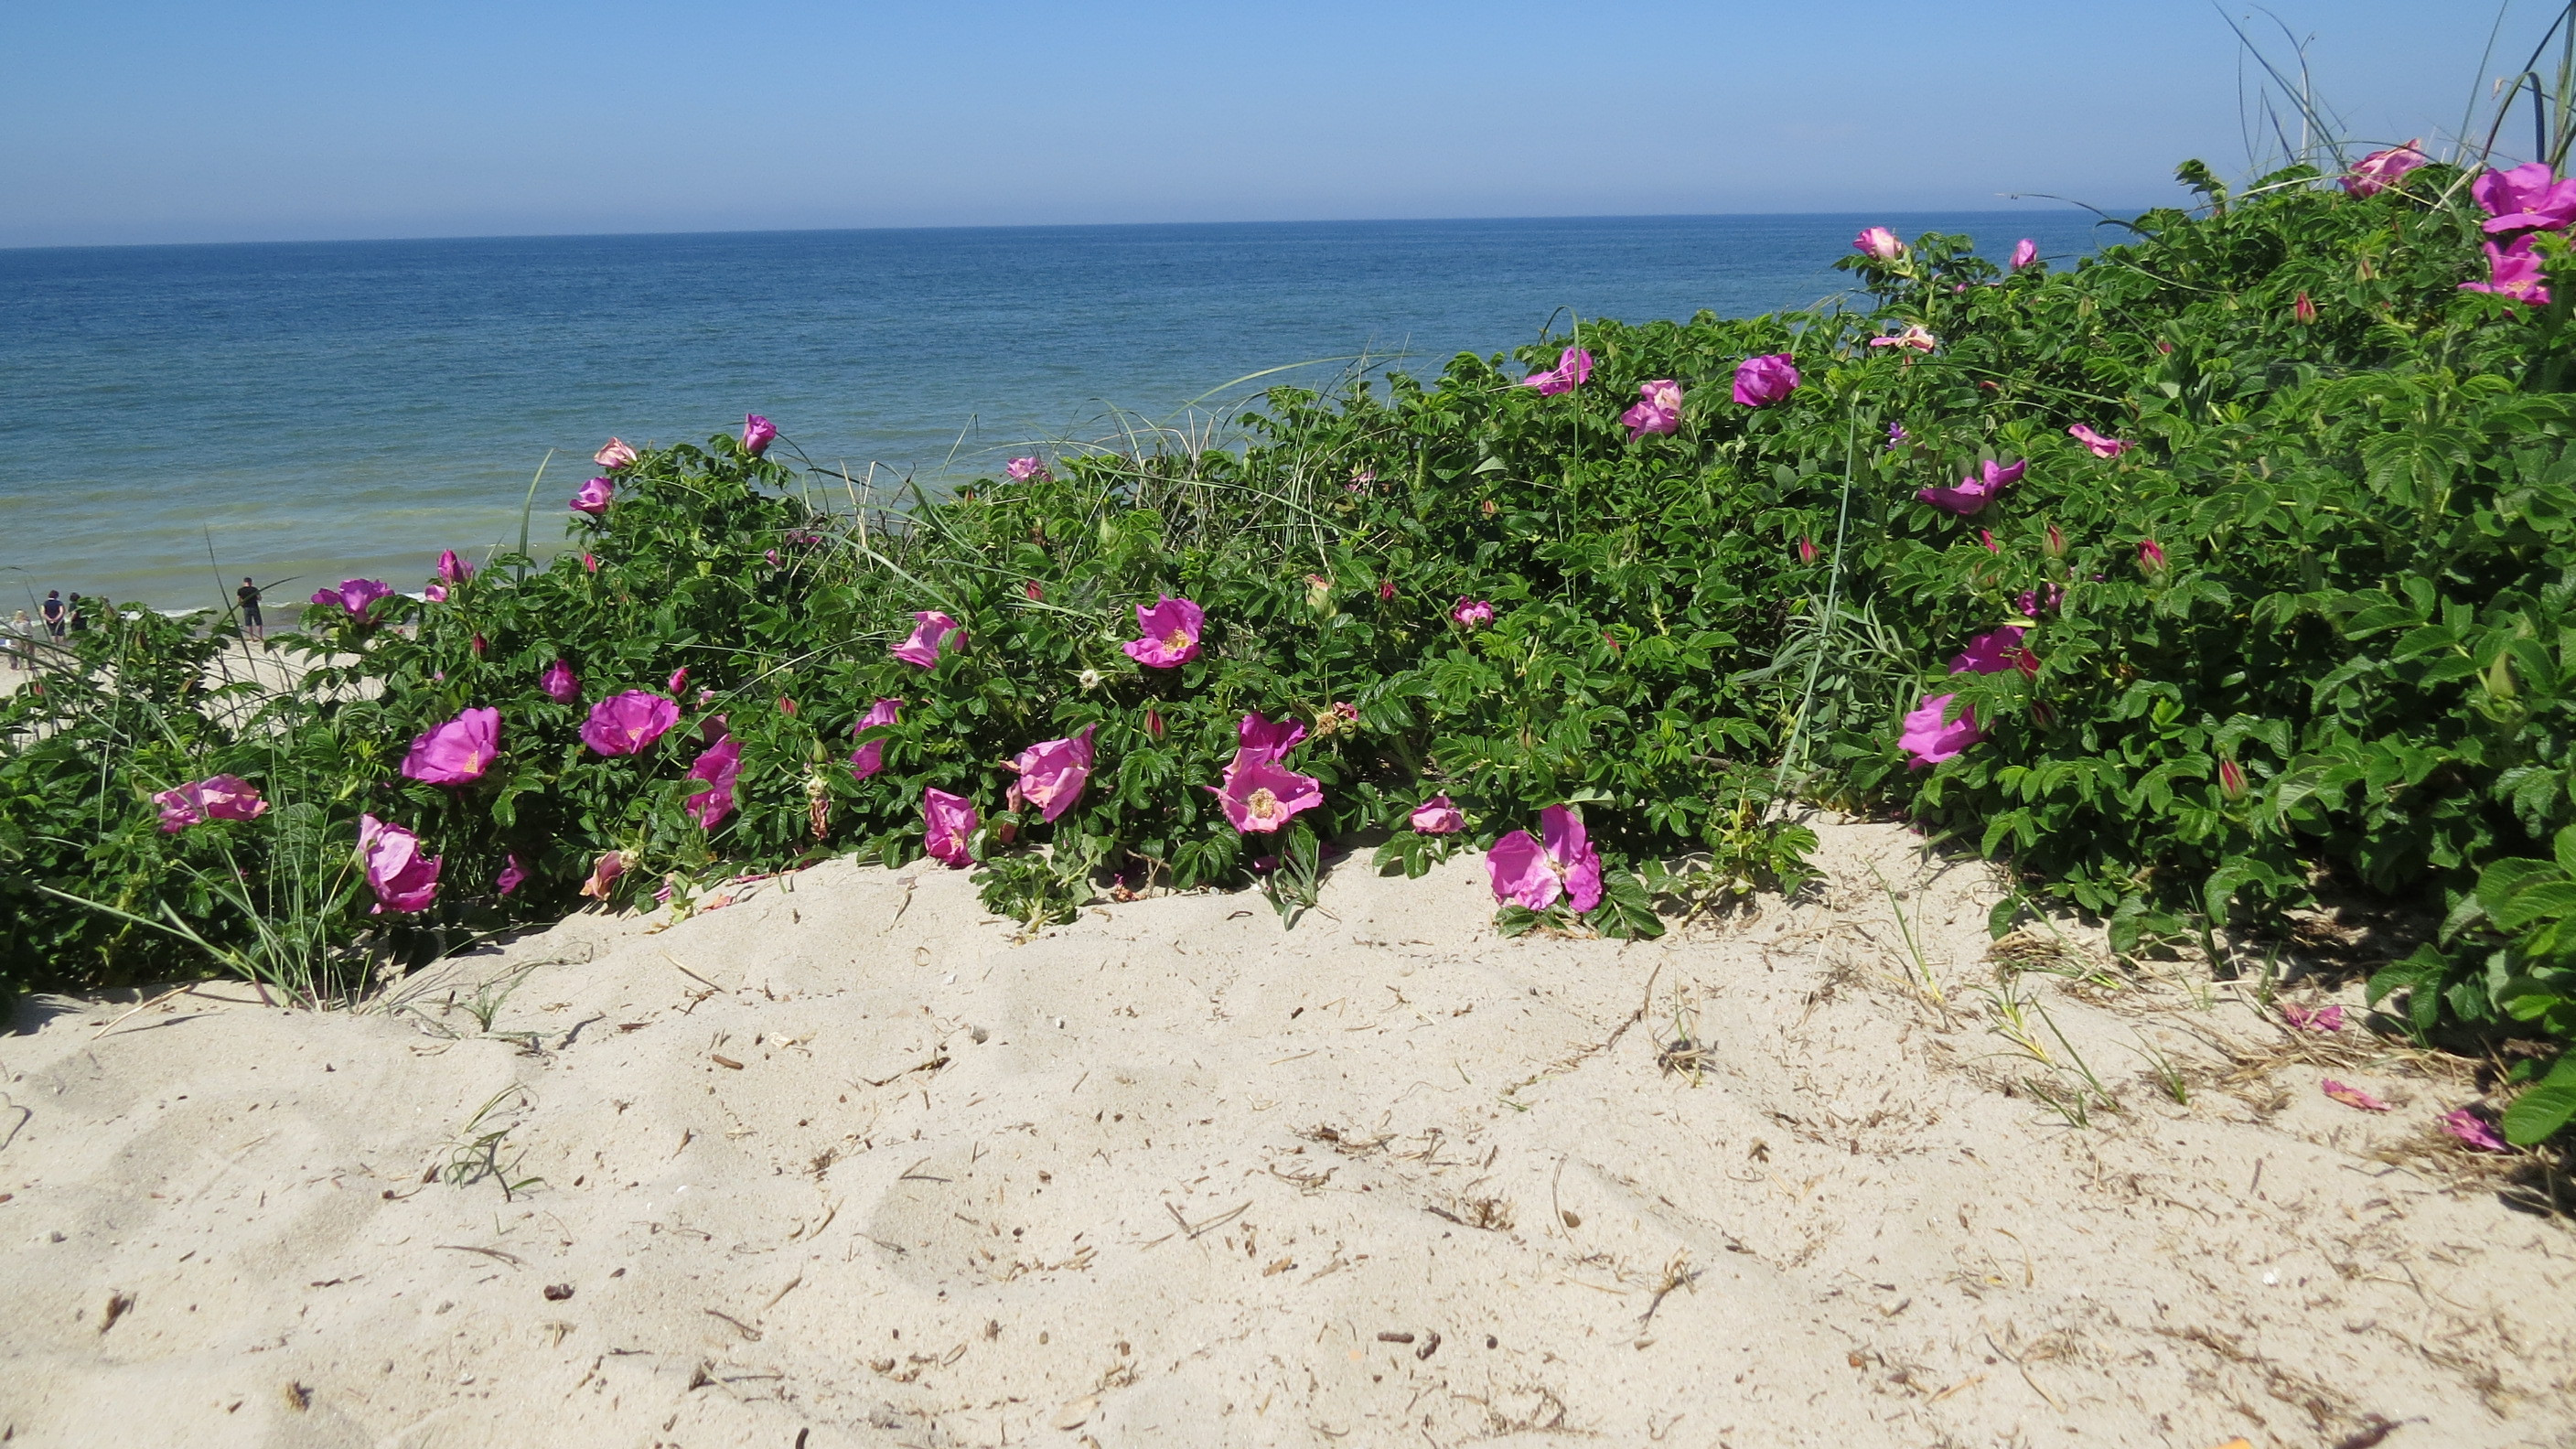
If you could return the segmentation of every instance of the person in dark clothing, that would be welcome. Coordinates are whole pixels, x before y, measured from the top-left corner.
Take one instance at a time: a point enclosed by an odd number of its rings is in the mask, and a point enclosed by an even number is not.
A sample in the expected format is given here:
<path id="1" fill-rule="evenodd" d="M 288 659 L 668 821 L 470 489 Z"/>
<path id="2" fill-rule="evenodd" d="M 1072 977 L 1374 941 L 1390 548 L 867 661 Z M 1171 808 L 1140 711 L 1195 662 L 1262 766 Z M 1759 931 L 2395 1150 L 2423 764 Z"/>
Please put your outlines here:
<path id="1" fill-rule="evenodd" d="M 87 632 L 90 624 L 83 597 L 74 592 L 69 596 L 66 626 L 69 632 Z"/>
<path id="2" fill-rule="evenodd" d="M 247 637 L 255 641 L 264 641 L 264 623 L 261 611 L 262 593 L 251 578 L 245 577 L 236 592 L 242 626 Z"/>
<path id="3" fill-rule="evenodd" d="M 68 612 L 59 590 L 49 590 L 46 598 L 40 607 L 40 613 L 48 634 L 54 641 L 59 642 L 64 638 L 67 626 Z"/>

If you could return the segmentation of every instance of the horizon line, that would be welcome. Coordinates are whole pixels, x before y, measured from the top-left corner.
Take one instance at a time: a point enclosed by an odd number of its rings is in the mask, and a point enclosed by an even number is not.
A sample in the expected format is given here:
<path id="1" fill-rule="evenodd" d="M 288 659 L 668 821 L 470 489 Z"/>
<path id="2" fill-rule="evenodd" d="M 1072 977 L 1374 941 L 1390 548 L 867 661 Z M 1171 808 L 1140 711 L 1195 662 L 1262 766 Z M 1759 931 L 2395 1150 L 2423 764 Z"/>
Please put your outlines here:
<path id="1" fill-rule="evenodd" d="M 2097 225 L 2116 222 L 2117 209 L 2051 200 L 2049 206 L 1981 209 L 1955 208 L 1748 212 L 1539 213 L 1515 215 L 1428 217 L 1345 217 L 1172 221 L 940 224 L 550 232 L 432 233 L 392 236 L 294 237 L 185 241 L 37 243 L 0 245 L 0 253 L 204 247 L 318 246 L 558 240 L 609 240 L 690 237 L 734 237 L 916 232 L 1089 231 L 1266 226 L 1382 226 L 1420 224 L 1613 221 L 1900 219 L 1905 217 L 2026 215 L 2054 211 L 2094 211 Z"/>

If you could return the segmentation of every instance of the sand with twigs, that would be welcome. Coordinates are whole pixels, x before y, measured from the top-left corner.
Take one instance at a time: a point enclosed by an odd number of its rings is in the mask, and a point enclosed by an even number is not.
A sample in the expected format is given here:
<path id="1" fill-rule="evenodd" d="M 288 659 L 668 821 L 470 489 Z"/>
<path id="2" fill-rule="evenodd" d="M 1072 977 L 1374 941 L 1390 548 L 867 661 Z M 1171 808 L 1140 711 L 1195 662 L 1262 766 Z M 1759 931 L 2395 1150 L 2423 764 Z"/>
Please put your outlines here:
<path id="1" fill-rule="evenodd" d="M 1653 943 L 1497 938 L 1475 858 L 1407 883 L 1346 863 L 1293 932 L 1255 895 L 1197 895 L 1106 907 L 1027 943 L 982 912 L 962 874 L 825 865 L 658 932 L 649 918 L 580 918 L 398 988 L 399 1009 L 329 1015 L 269 1008 L 223 986 L 146 1007 L 38 1000 L 0 1044 L 0 1242 L 8 1256 L 0 1432 L 12 1445 L 1356 1445 L 1596 1442 L 1716 1445 L 2368 1445 L 2553 1445 L 2576 1433 L 2576 1235 L 2428 1124 L 2476 1090 L 2455 1071 L 2353 1038 L 2293 1038 L 2229 987 L 2121 977 L 2082 937 L 2024 936 L 1996 958 L 1984 928 L 1996 883 L 1887 824 L 1829 822 L 1811 897 Z M 2321 1095 L 2328 1074 L 2394 1104 L 2372 1115 Z"/>

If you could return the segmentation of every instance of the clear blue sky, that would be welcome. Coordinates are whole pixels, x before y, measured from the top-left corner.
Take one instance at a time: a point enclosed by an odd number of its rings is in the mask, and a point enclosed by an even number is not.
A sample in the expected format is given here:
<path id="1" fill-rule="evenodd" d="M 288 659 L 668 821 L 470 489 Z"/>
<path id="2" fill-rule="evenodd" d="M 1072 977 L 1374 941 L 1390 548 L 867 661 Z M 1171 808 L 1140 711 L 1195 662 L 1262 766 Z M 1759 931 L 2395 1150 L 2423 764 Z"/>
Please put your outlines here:
<path id="1" fill-rule="evenodd" d="M 0 245 L 1026 223 L 1994 208 L 1999 193 L 2041 190 L 2129 208 L 2173 198 L 2171 166 L 2187 154 L 2242 171 L 2238 44 L 2208 0 L 1812 0 L 1611 5 L 1517 0 L 1307 0 L 1297 4 L 1084 0 L 905 3 L 659 0 L 11 0 L 0 8 Z M 2275 0 L 2358 135 L 2380 140 L 2456 132 L 2498 12 L 2495 0 Z M 2528 51 L 2555 0 L 2514 0 L 2491 73 Z"/>

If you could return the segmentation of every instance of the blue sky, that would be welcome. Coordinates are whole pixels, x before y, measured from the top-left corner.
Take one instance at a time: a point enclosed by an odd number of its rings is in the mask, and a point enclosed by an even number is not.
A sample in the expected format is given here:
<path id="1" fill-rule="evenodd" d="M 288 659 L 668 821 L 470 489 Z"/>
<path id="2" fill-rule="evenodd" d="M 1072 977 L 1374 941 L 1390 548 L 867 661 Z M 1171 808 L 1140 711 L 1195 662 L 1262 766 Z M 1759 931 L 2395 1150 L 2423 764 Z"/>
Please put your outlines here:
<path id="1" fill-rule="evenodd" d="M 348 0 L 16 0 L 0 9 L 0 245 L 1030 223 L 1997 208 L 2000 192 L 2052 192 L 2119 209 L 2171 199 L 2171 166 L 2188 154 L 2240 172 L 2239 47 L 2208 0 L 1836 0 L 1832 3 L 1539 4 L 1521 1 L 946 3 Z M 2494 1 L 2275 0 L 2356 134 L 2376 140 L 2456 132 L 2499 12 Z M 2553 3 L 2514 0 L 2490 74 L 2529 50 Z"/>

